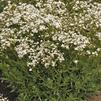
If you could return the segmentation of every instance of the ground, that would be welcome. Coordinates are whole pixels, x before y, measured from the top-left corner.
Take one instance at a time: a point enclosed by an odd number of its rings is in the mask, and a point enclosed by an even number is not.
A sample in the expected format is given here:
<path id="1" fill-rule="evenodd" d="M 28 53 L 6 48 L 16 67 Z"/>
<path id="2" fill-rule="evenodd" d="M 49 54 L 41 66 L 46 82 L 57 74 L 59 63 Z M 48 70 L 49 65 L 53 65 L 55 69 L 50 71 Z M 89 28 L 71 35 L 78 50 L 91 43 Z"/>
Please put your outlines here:
<path id="1" fill-rule="evenodd" d="M 99 93 L 98 93 L 95 95 L 90 97 L 89 101 L 101 101 L 101 92 Z"/>

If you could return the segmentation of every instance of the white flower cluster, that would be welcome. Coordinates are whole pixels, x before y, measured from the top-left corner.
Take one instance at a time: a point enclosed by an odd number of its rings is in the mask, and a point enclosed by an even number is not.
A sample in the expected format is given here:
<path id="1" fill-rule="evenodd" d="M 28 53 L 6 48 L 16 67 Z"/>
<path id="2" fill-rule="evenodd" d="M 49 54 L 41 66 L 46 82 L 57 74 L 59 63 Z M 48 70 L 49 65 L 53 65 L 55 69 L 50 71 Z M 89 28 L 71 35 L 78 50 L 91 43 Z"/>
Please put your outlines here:
<path id="1" fill-rule="evenodd" d="M 26 54 L 29 60 L 28 62 L 28 66 L 35 66 L 39 63 L 43 64 L 46 68 L 47 67 L 50 65 L 55 66 L 55 65 L 57 61 L 61 62 L 64 60 L 63 55 L 57 48 L 57 47 L 53 42 L 48 39 L 51 38 L 53 32 L 53 35 L 56 30 L 57 32 L 57 29 L 61 29 L 61 21 L 58 16 L 53 16 L 55 15 L 45 13 L 45 12 L 44 8 L 39 10 L 39 9 L 32 5 L 31 4 L 21 3 L 18 5 L 9 3 L 7 7 L 5 7 L 3 12 L 0 15 L 0 24 L 1 22 L 0 31 L 1 31 L 0 35 L 0 39 L 1 49 L 7 49 L 5 48 L 12 46 L 10 45 L 15 45 L 15 47 L 14 48 L 17 53 L 19 58 L 23 58 Z M 51 31 L 51 29 L 52 30 L 52 34 Z"/>
<path id="2" fill-rule="evenodd" d="M 9 101 L 5 96 L 4 98 L 1 94 L 0 96 L 0 101 Z"/>
<path id="3" fill-rule="evenodd" d="M 77 15 L 77 13 L 73 14 L 76 16 L 72 17 L 71 16 L 63 1 L 58 0 L 60 1 L 50 0 L 45 1 L 47 2 L 38 2 L 35 6 L 31 4 L 23 3 L 19 3 L 18 5 L 10 3 L 10 1 L 8 4 L 0 14 L 0 47 L 2 50 L 7 48 L 13 46 L 15 51 L 17 52 L 19 58 L 24 58 L 25 56 L 29 59 L 27 63 L 29 67 L 33 67 L 40 63 L 44 65 L 47 69 L 50 65 L 55 67 L 57 62 L 62 62 L 64 59 L 64 52 L 63 54 L 59 48 L 59 47 L 69 49 L 71 45 L 74 47 L 74 50 L 81 51 L 89 44 L 90 44 L 89 39 L 80 32 L 80 28 L 89 28 L 86 26 L 90 25 L 93 20 L 91 17 L 94 13 L 94 20 L 97 24 L 97 26 L 100 26 L 101 18 L 100 14 L 101 12 L 99 9 L 101 5 L 96 5 L 98 6 L 92 4 L 93 7 L 90 8 L 89 4 L 86 3 L 88 2 L 80 2 L 77 0 L 73 8 L 74 10 L 78 10 L 79 9 L 77 5 L 81 5 L 82 8 L 87 8 L 83 10 L 87 12 L 83 17 L 83 12 L 81 15 L 81 13 Z M 91 22 L 85 25 L 85 22 L 89 20 L 90 18 Z M 96 10 L 96 15 L 95 13 Z"/>
<path id="4" fill-rule="evenodd" d="M 72 21 L 72 25 L 77 26 L 76 29 L 80 30 L 81 29 L 90 30 L 96 28 L 94 29 L 99 28 L 101 27 L 101 4 L 100 3 L 92 2 L 92 0 L 84 1 L 75 0 L 75 3 L 73 7 L 74 13 L 74 20 Z"/>
<path id="5" fill-rule="evenodd" d="M 83 50 L 87 45 L 88 43 L 89 45 L 89 41 L 88 38 L 79 33 L 75 33 L 74 31 L 68 31 L 68 33 L 64 32 L 58 33 L 54 35 L 53 36 L 53 40 L 57 41 L 55 40 L 57 40 L 61 42 L 62 42 L 61 47 L 68 49 L 69 49 L 70 44 L 71 45 L 74 45 L 75 48 L 74 49 L 79 51 L 83 51 Z"/>

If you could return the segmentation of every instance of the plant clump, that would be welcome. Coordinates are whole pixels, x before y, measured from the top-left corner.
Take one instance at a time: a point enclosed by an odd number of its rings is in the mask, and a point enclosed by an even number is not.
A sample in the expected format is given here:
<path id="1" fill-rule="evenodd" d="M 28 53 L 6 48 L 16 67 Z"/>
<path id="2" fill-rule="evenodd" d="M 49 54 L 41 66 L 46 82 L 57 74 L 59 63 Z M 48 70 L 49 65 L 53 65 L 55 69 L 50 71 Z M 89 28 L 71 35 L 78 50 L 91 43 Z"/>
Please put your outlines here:
<path id="1" fill-rule="evenodd" d="M 99 89 L 101 71 L 100 65 L 101 51 L 101 4 L 97 2 L 93 2 L 92 0 L 85 1 L 81 0 L 35 0 L 35 2 L 32 0 L 24 0 L 20 0 L 17 2 L 14 0 L 12 0 L 7 2 L 7 3 L 3 9 L 0 13 L 0 68 L 3 72 L 4 78 L 9 81 L 14 88 L 18 90 L 19 94 L 18 100 L 23 101 L 86 101 L 85 99 L 88 95 L 88 94 L 93 92 Z M 6 2 L 5 0 L 1 2 Z"/>

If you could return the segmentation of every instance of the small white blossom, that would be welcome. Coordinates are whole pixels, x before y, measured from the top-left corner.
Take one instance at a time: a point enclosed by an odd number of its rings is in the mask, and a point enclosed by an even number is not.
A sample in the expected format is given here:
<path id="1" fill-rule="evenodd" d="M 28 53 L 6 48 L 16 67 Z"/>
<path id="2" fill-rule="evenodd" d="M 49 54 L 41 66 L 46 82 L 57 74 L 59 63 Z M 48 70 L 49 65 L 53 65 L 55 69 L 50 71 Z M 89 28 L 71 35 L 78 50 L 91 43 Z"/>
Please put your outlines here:
<path id="1" fill-rule="evenodd" d="M 78 60 L 74 60 L 74 62 L 76 65 L 79 61 Z"/>
<path id="2" fill-rule="evenodd" d="M 100 41 L 101 39 L 101 32 L 97 32 L 96 35 L 99 39 Z"/>
<path id="3" fill-rule="evenodd" d="M 32 70 L 32 68 L 29 68 L 30 73 Z"/>
<path id="4" fill-rule="evenodd" d="M 92 55 L 98 56 L 98 55 L 97 51 L 93 51 L 95 52 L 92 52 Z"/>
<path id="5" fill-rule="evenodd" d="M 88 50 L 86 51 L 89 56 L 90 54 L 92 53 Z"/>
<path id="6" fill-rule="evenodd" d="M 101 51 L 101 48 L 97 48 L 96 51 L 99 52 Z"/>

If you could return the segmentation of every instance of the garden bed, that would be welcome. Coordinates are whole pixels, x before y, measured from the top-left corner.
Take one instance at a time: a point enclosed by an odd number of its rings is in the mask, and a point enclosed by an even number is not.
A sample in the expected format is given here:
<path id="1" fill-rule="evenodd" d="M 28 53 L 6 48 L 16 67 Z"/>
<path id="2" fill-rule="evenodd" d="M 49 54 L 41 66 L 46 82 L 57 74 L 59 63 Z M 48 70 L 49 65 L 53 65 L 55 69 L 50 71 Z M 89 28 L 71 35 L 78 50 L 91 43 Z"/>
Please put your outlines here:
<path id="1" fill-rule="evenodd" d="M 100 90 L 101 92 L 101 4 L 95 0 L 35 0 L 11 0 L 9 1 L 5 0 L 1 0 L 0 3 L 0 70 L 3 72 L 0 72 L 0 94 L 1 99 L 7 97 L 11 101 L 18 101 L 88 101 L 87 99 L 90 95 L 95 93 Z M 99 95 L 90 97 L 91 100 L 100 100 L 100 93 Z"/>

